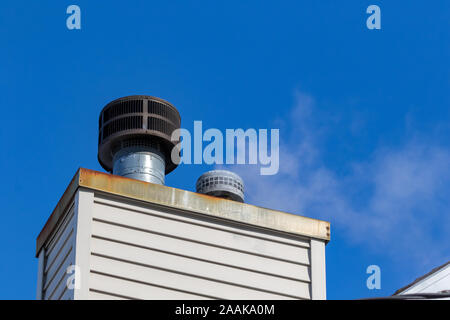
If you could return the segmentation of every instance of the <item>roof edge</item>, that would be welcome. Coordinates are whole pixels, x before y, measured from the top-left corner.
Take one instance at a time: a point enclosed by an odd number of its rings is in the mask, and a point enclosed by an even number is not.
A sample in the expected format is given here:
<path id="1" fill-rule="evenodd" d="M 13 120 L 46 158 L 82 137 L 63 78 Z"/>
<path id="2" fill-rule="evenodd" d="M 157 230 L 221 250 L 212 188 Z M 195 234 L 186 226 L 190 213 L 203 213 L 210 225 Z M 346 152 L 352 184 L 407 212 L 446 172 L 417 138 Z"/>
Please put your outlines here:
<path id="1" fill-rule="evenodd" d="M 415 279 L 414 281 L 403 287 L 394 292 L 393 296 L 398 295 L 409 289 L 423 280 L 424 280 L 431 276 L 437 272 L 443 269 L 449 265 L 450 265 L 450 260 L 445 263 L 439 266 L 432 269 L 432 270 L 425 274 Z"/>

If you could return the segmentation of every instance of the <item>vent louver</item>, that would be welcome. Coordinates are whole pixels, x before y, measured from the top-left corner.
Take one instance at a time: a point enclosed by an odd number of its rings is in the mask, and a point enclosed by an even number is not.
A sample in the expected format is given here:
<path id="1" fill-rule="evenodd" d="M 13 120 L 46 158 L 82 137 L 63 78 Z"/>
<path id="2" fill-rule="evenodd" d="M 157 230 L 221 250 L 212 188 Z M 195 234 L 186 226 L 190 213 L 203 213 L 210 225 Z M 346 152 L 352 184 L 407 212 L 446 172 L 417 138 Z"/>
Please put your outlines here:
<path id="1" fill-rule="evenodd" d="M 176 108 L 168 102 L 162 99 L 150 96 L 137 95 L 120 98 L 111 102 L 104 107 L 100 114 L 99 119 L 98 159 L 103 168 L 109 172 L 113 172 L 114 166 L 114 157 L 122 150 L 126 148 L 134 148 L 134 150 L 151 150 L 156 152 L 163 160 L 165 168 L 163 173 L 167 174 L 175 169 L 177 165 L 171 161 L 171 152 L 179 141 L 171 141 L 171 136 L 174 130 L 180 128 L 181 118 Z"/>
<path id="2" fill-rule="evenodd" d="M 241 177 L 234 173 L 226 170 L 213 170 L 203 174 L 197 181 L 196 186 L 196 191 L 200 193 L 214 196 L 241 202 L 244 202 L 244 185 L 243 181 Z"/>

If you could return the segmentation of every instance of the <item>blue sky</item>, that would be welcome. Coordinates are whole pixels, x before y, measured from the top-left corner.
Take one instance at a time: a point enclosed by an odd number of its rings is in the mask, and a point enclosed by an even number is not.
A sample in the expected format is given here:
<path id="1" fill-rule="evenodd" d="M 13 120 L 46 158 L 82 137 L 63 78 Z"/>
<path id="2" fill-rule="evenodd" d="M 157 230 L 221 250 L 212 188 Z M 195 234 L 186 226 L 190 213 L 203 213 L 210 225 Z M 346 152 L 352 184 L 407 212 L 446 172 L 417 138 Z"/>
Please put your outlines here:
<path id="1" fill-rule="evenodd" d="M 172 102 L 182 114 L 182 127 L 192 130 L 194 120 L 202 120 L 204 128 L 280 128 L 280 173 L 274 176 L 259 176 L 255 168 L 234 168 L 246 180 L 247 202 L 331 221 L 332 239 L 327 248 L 327 286 L 329 299 L 349 299 L 388 295 L 450 258 L 450 171 L 449 110 L 450 4 L 447 0 L 423 1 L 128 1 L 2 1 L 0 5 L 0 103 L 3 123 L 0 127 L 2 181 L 0 185 L 1 203 L 0 243 L 2 255 L 0 262 L 0 299 L 34 299 L 36 283 L 35 239 L 78 167 L 102 170 L 96 159 L 98 114 L 104 105 L 113 99 L 130 94 L 152 94 Z M 167 177 L 166 185 L 194 191 L 196 177 L 213 166 L 191 165 L 179 167 Z M 365 9 L 373 3 L 381 7 L 382 30 L 367 30 Z M 82 30 L 67 30 L 66 25 L 66 7 L 72 4 L 80 5 Z M 373 264 L 381 266 L 381 290 L 368 290 L 366 268 Z"/>

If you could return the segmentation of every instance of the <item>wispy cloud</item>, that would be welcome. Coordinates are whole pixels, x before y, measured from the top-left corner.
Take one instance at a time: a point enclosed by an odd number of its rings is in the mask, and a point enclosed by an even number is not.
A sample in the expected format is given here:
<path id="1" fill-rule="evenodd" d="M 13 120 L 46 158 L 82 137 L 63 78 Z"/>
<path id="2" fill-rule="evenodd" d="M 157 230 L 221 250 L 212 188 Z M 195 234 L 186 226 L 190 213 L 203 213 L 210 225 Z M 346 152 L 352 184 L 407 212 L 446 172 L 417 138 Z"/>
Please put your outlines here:
<path id="1" fill-rule="evenodd" d="M 253 166 L 234 166 L 232 169 L 243 177 L 246 186 L 248 202 L 258 205 L 331 221 L 333 230 L 345 236 L 348 240 L 376 251 L 386 252 L 392 257 L 429 267 L 450 257 L 450 243 L 448 236 L 450 232 L 450 148 L 422 139 L 412 138 L 399 148 L 381 146 L 368 155 L 369 160 L 365 162 L 349 160 L 347 174 L 340 174 L 325 165 L 325 145 L 321 144 L 322 137 L 333 132 L 328 132 L 315 120 L 315 103 L 313 97 L 297 92 L 295 106 L 287 117 L 287 123 L 279 119 L 276 124 L 280 127 L 280 172 L 273 176 L 259 176 L 259 169 Z"/>

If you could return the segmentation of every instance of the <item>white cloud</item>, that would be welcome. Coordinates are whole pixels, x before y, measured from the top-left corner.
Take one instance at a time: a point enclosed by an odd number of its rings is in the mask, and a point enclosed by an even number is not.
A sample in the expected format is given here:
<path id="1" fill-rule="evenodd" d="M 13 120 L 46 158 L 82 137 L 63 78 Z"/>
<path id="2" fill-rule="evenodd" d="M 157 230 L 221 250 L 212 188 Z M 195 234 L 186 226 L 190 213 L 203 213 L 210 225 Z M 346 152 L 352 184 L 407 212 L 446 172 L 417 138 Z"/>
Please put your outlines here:
<path id="1" fill-rule="evenodd" d="M 247 202 L 262 206 L 331 221 L 333 230 L 346 236 L 348 240 L 379 252 L 387 252 L 390 256 L 403 260 L 411 260 L 426 267 L 432 266 L 450 257 L 450 242 L 448 237 L 450 230 L 450 150 L 444 146 L 436 145 L 431 141 L 412 139 L 399 148 L 380 147 L 367 157 L 372 159 L 366 162 L 353 162 L 349 159 L 349 169 L 345 175 L 338 174 L 324 164 L 324 148 L 321 143 L 326 130 L 319 125 L 314 117 L 314 100 L 308 95 L 296 93 L 297 102 L 287 122 L 277 121 L 280 128 L 280 172 L 273 176 L 261 176 L 256 166 L 233 166 L 233 170 L 243 177 L 246 187 Z"/>

